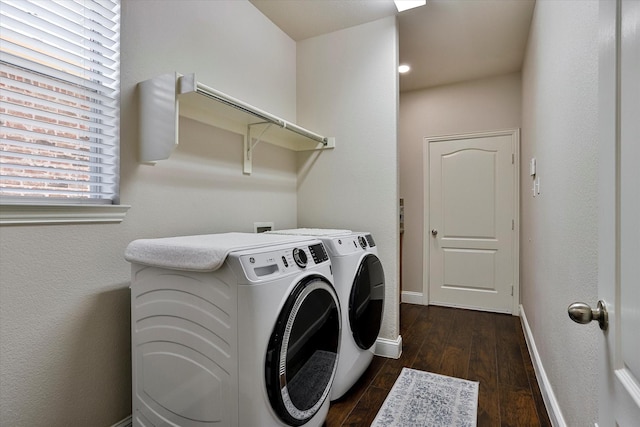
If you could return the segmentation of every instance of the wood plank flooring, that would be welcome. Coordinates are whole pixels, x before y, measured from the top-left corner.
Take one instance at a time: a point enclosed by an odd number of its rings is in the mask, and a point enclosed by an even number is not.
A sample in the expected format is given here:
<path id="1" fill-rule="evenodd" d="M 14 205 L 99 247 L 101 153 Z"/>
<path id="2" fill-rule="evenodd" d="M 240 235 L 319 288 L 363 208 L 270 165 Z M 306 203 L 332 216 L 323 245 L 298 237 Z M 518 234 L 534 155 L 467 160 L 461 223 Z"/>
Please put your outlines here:
<path id="1" fill-rule="evenodd" d="M 526 427 L 531 426 L 551 427 L 551 423 L 545 408 L 526 345 L 519 318 L 515 316 L 443 307 L 400 304 L 400 323 L 403 342 L 403 351 L 399 360 L 375 356 L 367 371 L 345 396 L 332 403 L 325 423 L 325 427 L 356 426 L 369 426 L 377 413 L 403 367 L 407 367 L 479 382 L 478 426 Z"/>

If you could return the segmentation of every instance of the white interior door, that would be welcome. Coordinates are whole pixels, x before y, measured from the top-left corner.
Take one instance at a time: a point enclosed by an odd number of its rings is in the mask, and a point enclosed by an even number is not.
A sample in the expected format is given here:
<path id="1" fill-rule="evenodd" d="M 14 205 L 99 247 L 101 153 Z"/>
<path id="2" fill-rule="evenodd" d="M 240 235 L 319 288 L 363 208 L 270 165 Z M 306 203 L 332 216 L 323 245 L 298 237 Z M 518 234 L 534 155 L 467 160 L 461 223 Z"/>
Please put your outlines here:
<path id="1" fill-rule="evenodd" d="M 599 296 L 605 303 L 609 313 L 609 328 L 603 334 L 599 388 L 599 427 L 638 426 L 640 422 L 640 164 L 640 3 L 636 0 L 600 0 L 600 67 L 599 71 L 600 157 Z"/>
<path id="2" fill-rule="evenodd" d="M 426 139 L 428 154 L 428 184 L 424 186 L 428 193 L 425 197 L 428 202 L 428 219 L 425 223 L 425 262 L 428 266 L 428 304 L 462 307 L 498 312 L 512 313 L 517 302 L 518 264 L 517 246 L 518 190 L 517 155 L 519 130 L 507 131 Z"/>

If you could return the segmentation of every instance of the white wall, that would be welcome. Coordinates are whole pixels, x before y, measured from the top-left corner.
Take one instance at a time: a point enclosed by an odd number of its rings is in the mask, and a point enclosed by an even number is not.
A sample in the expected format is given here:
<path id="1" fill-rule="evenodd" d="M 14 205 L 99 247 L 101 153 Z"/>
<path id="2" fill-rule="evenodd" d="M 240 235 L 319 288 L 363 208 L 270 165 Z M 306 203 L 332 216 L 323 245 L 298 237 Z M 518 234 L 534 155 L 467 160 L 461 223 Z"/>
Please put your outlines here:
<path id="1" fill-rule="evenodd" d="M 265 144 L 258 145 L 254 157 L 254 175 L 242 175 L 242 142 L 239 136 L 186 120 L 181 121 L 181 144 L 171 159 L 152 166 L 137 163 L 137 102 L 135 92 L 137 82 L 169 71 L 198 72 L 199 80 L 278 115 L 296 120 L 296 45 L 247 1 L 123 0 L 122 65 L 121 202 L 132 206 L 123 223 L 107 225 L 9 226 L 0 228 L 0 426 L 22 427 L 110 426 L 131 413 L 129 292 L 130 266 L 122 257 L 126 245 L 135 238 L 228 231 L 253 231 L 253 221 L 274 221 L 277 226 L 293 227 L 297 226 L 297 161 L 295 153 Z"/>
<path id="2" fill-rule="evenodd" d="M 398 88 L 397 71 L 398 43 L 395 16 L 302 41 L 298 43 L 298 117 L 300 123 L 336 137 L 336 148 L 329 151 L 299 155 L 298 206 L 298 221 L 300 226 L 339 228 L 372 232 L 378 248 L 386 279 L 385 308 L 381 337 L 396 340 L 399 332 L 397 283 L 398 279 L 398 193 L 397 166 L 397 110 Z"/>
<path id="3" fill-rule="evenodd" d="M 574 301 L 584 301 L 594 305 L 597 300 L 598 173 L 597 146 L 597 107 L 598 3 L 594 1 L 565 2 L 537 0 L 523 71 L 523 102 L 522 155 L 523 165 L 535 156 L 541 185 L 541 194 L 533 199 L 530 190 L 532 183 L 527 168 L 522 168 L 521 185 L 521 299 L 541 360 L 568 426 L 590 426 L 597 420 L 597 345 L 601 331 L 594 325 L 577 325 L 567 317 L 567 306 Z"/>
<path id="4" fill-rule="evenodd" d="M 400 96 L 399 151 L 400 197 L 404 198 L 405 228 L 403 239 L 402 291 L 423 293 L 423 261 L 424 187 L 424 138 L 428 136 L 437 136 L 515 128 L 519 128 L 521 124 L 521 79 L 520 72 L 506 75 L 436 87 L 424 90 L 404 92 Z"/>
<path id="5" fill-rule="evenodd" d="M 180 132 L 194 132 L 199 138 L 184 137 L 169 161 L 159 163 L 154 167 L 137 163 L 137 103 L 135 88 L 137 82 L 168 72 L 195 72 L 199 81 L 279 116 L 296 121 L 295 43 L 247 1 L 221 1 L 217 2 L 185 1 L 130 0 L 123 3 L 122 87 L 122 192 L 123 202 L 134 205 L 126 219 L 135 223 L 134 232 L 140 235 L 215 232 L 233 229 L 237 231 L 253 231 L 253 221 L 273 221 L 279 226 L 294 226 L 296 222 L 295 154 L 266 144 L 258 144 L 253 159 L 259 166 L 250 177 L 242 174 L 242 140 L 240 136 L 197 124 L 183 125 Z M 142 219 L 162 215 L 162 222 L 170 222 L 160 230 Z M 190 221 L 183 221 L 186 214 Z"/>

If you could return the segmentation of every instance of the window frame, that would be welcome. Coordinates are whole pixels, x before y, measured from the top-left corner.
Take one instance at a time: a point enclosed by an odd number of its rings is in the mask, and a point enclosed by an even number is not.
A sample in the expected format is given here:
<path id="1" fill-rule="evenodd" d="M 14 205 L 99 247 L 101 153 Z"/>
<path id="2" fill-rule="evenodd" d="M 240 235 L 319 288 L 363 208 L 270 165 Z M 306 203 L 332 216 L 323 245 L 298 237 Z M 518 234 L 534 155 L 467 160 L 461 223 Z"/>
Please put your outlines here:
<path id="1" fill-rule="evenodd" d="M 123 221 L 130 205 L 102 204 L 34 204 L 0 203 L 0 225 L 42 224 L 97 223 L 118 223 Z"/>
<path id="2" fill-rule="evenodd" d="M 113 193 L 109 193 L 112 198 L 89 198 L 85 200 L 78 198 L 59 198 L 16 196 L 0 196 L 0 225 L 41 224 L 94 223 L 118 223 L 123 220 L 130 206 L 119 204 L 120 176 L 120 87 L 120 72 L 121 66 L 118 53 L 117 64 L 114 68 L 117 81 L 117 88 L 113 96 L 113 104 L 116 116 L 114 127 L 116 138 L 113 146 L 114 173 Z M 121 28 L 121 0 L 109 0 L 117 3 L 117 14 L 115 19 L 117 35 L 115 41 L 115 45 L 119 52 Z M 91 14 L 91 10 L 84 11 L 85 16 Z"/>

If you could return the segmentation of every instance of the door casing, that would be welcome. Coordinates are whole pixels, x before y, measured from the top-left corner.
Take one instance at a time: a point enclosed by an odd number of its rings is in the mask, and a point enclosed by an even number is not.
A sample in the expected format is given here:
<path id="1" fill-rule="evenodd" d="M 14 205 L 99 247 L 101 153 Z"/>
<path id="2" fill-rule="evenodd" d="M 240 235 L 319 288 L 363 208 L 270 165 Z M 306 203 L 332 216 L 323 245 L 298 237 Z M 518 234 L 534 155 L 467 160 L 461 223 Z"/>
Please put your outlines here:
<path id="1" fill-rule="evenodd" d="M 520 214 L 519 210 L 520 204 L 520 128 L 462 134 L 458 134 L 429 137 L 424 137 L 423 152 L 423 174 L 424 192 L 423 201 L 424 205 L 423 226 L 423 305 L 429 305 L 430 274 L 429 269 L 431 231 L 429 225 L 430 203 L 430 180 L 429 167 L 430 161 L 429 144 L 433 142 L 450 141 L 464 139 L 484 138 L 500 136 L 510 136 L 512 141 L 512 147 L 514 158 L 514 189 L 513 224 L 514 228 L 513 241 L 513 296 L 511 314 L 517 316 L 519 312 L 519 254 Z"/>

